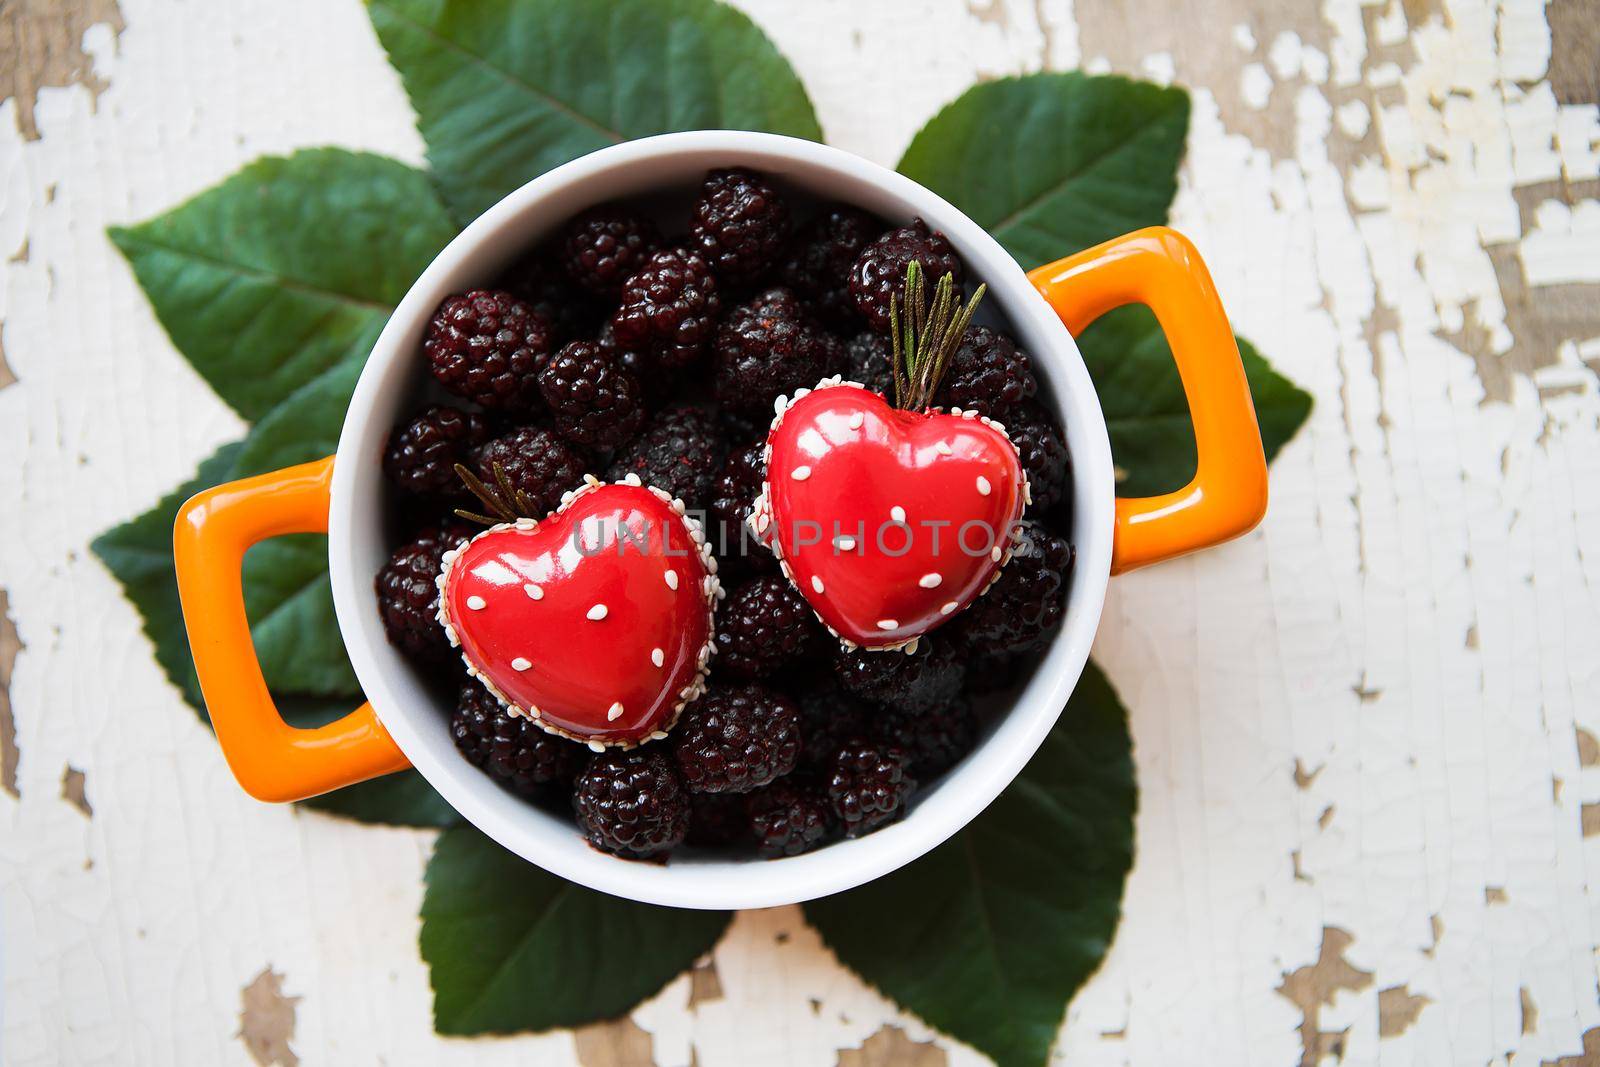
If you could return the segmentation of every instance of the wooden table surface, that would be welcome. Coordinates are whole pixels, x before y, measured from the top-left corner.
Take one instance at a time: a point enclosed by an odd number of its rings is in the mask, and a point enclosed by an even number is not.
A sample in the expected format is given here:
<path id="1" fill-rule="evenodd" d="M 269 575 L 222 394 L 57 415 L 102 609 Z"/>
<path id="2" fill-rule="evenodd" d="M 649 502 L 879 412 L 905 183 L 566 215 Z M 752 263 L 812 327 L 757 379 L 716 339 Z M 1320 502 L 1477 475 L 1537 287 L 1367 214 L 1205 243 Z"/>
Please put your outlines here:
<path id="1" fill-rule="evenodd" d="M 740 0 L 800 70 L 831 142 L 890 165 L 924 119 L 976 79 L 1054 67 L 1123 71 L 1194 87 L 1193 127 L 1174 218 L 1206 254 L 1238 329 L 1317 399 L 1311 422 L 1274 465 L 1269 519 L 1240 543 L 1116 581 L 1095 652 L 1130 707 L 1142 795 L 1124 921 L 1110 958 L 1070 1008 L 1057 1059 L 1075 1064 L 1600 1064 L 1600 389 L 1600 133 L 1595 0 L 1218 0 L 891 2 Z M 7 623 L 0 641 L 0 1059 L 9 1065 L 115 1063 L 850 1065 L 981 1063 L 979 1056 L 902 1015 L 833 962 L 793 908 L 740 915 L 713 958 L 616 1025 L 479 1042 L 434 1037 L 415 920 L 430 833 L 372 828 L 249 801 L 234 785 L 211 738 L 160 674 L 133 611 L 86 544 L 107 525 L 143 510 L 243 427 L 172 350 L 103 228 L 158 213 L 259 155 L 330 143 L 422 159 L 407 101 L 355 0 L 2 0 L 0 16 L 0 582 Z"/>

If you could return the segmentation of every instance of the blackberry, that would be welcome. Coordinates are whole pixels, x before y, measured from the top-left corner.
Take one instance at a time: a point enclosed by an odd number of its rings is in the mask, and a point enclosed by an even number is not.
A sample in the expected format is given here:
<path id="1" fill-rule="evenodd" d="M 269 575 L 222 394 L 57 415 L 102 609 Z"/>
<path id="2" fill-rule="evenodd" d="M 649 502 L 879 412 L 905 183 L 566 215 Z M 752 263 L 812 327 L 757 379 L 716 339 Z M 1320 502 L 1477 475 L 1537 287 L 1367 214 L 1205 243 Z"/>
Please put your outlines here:
<path id="1" fill-rule="evenodd" d="M 716 479 L 708 507 L 707 536 L 722 564 L 731 567 L 730 573 L 770 571 L 776 569 L 776 559 L 753 539 L 745 521 L 761 489 L 765 468 L 763 457 L 764 440 L 731 452 Z"/>
<path id="2" fill-rule="evenodd" d="M 851 296 L 849 280 L 851 269 L 862 252 L 884 229 L 882 222 L 864 211 L 845 204 L 831 204 L 800 231 L 790 252 L 779 267 L 779 277 L 783 283 L 813 305 L 826 323 L 836 329 L 847 330 L 859 327 L 860 317 Z"/>
<path id="3" fill-rule="evenodd" d="M 694 361 L 712 339 L 721 305 L 717 282 L 706 259 L 696 252 L 680 249 L 667 249 L 655 252 L 638 271 L 627 279 L 620 292 L 618 305 L 610 321 L 618 344 L 627 349 L 650 353 L 656 362 L 666 369 L 679 369 Z"/>
<path id="4" fill-rule="evenodd" d="M 970 696 L 983 696 L 1004 691 L 1015 685 L 1022 675 L 1021 665 L 1016 657 L 1006 654 L 975 654 L 969 661 L 964 692 Z"/>
<path id="5" fill-rule="evenodd" d="M 789 698 L 758 685 L 715 685 L 687 708 L 672 734 L 673 754 L 686 787 L 694 793 L 747 793 L 793 771 L 800 752 L 799 712 Z"/>
<path id="6" fill-rule="evenodd" d="M 376 576 L 375 588 L 380 614 L 389 642 L 410 657 L 424 663 L 439 663 L 450 660 L 452 650 L 444 631 L 437 621 L 438 597 L 437 581 L 444 553 L 472 536 L 473 531 L 462 523 L 448 523 L 423 530 L 411 541 L 397 548 Z"/>
<path id="7" fill-rule="evenodd" d="M 772 418 L 771 412 L 750 413 L 719 406 L 716 409 L 719 425 L 723 434 L 730 442 L 759 440 L 764 442 L 769 431 Z"/>
<path id="8" fill-rule="evenodd" d="M 686 842 L 691 845 L 707 847 L 728 847 L 744 843 L 750 837 L 750 827 L 745 805 L 746 797 L 736 794 L 702 794 L 691 794 L 691 813 Z"/>
<path id="9" fill-rule="evenodd" d="M 789 213 L 785 201 L 757 174 L 743 167 L 710 171 L 692 208 L 690 233 L 697 250 L 704 255 L 720 278 L 735 284 L 752 282 L 772 267 L 789 234 Z"/>
<path id="10" fill-rule="evenodd" d="M 1041 646 L 1061 620 L 1065 606 L 1066 582 L 1075 556 L 1069 543 L 1033 521 L 1022 521 L 1019 542 L 998 580 L 962 615 L 956 640 L 980 655 L 1003 655 L 1027 651 Z"/>
<path id="11" fill-rule="evenodd" d="M 614 748 L 593 756 L 574 783 L 573 804 L 578 823 L 593 846 L 628 858 L 644 858 L 666 852 L 684 840 L 690 821 L 690 799 L 670 759 L 658 746 L 621 751 Z"/>
<path id="12" fill-rule="evenodd" d="M 950 360 L 946 374 L 936 395 L 936 404 L 948 408 L 974 409 L 989 417 L 1003 419 L 1008 412 L 1034 396 L 1037 388 L 1028 358 L 1008 335 L 983 326 L 973 326 L 966 331 Z"/>
<path id="13" fill-rule="evenodd" d="M 825 678 L 821 685 L 808 689 L 797 698 L 802 739 L 801 767 L 811 770 L 820 770 L 828 766 L 843 743 L 853 737 L 867 735 L 869 724 L 876 716 L 862 701 L 843 689 L 831 679 Z"/>
<path id="14" fill-rule="evenodd" d="M 542 396 L 554 419 L 557 427 L 567 438 L 585 447 L 609 450 L 632 438 L 642 426 L 646 415 L 642 385 L 634 374 L 624 368 L 620 359 L 603 350 L 597 342 L 575 341 L 565 346 L 539 373 L 539 384 Z"/>
<path id="15" fill-rule="evenodd" d="M 825 785 L 827 797 L 847 837 L 859 837 L 903 815 L 917 782 L 910 773 L 910 755 L 903 750 L 890 744 L 858 737 L 850 739 L 839 749 L 829 768 Z"/>
<path id="16" fill-rule="evenodd" d="M 556 783 L 570 783 L 583 765 L 588 750 L 572 741 L 551 734 L 526 718 L 511 714 L 499 700 L 477 681 L 469 680 L 462 685 L 449 728 L 458 749 L 467 760 L 526 797 L 538 794 L 541 787 Z"/>
<path id="17" fill-rule="evenodd" d="M 683 405 L 663 410 L 651 420 L 642 434 L 616 456 L 608 469 L 607 477 L 616 482 L 631 473 L 636 475 L 646 484 L 655 486 L 682 500 L 691 510 L 703 510 L 724 457 L 725 447 L 713 417 L 699 408 Z"/>
<path id="18" fill-rule="evenodd" d="M 769 412 L 776 397 L 803 387 L 813 387 L 825 374 L 839 343 L 804 316 L 792 291 L 772 288 L 734 310 L 720 328 L 715 341 L 714 393 L 723 406 L 747 413 Z"/>
<path id="19" fill-rule="evenodd" d="M 601 325 L 596 334 L 594 344 L 622 369 L 633 375 L 642 387 L 646 408 L 653 408 L 668 396 L 670 389 L 670 375 L 661 368 L 647 350 L 641 350 L 618 343 L 612 323 L 608 320 Z"/>
<path id="20" fill-rule="evenodd" d="M 910 770 L 921 781 L 928 780 L 953 766 L 973 748 L 977 738 L 977 721 L 970 704 L 957 700 L 944 705 L 913 712 L 890 710 L 873 722 L 874 736 L 904 750 L 911 757 Z"/>
<path id="21" fill-rule="evenodd" d="M 942 232 L 929 230 L 920 217 L 909 226 L 889 231 L 878 238 L 860 254 L 850 271 L 850 291 L 857 310 L 875 330 L 884 331 L 888 328 L 891 296 L 902 293 L 909 262 L 919 261 L 930 293 L 940 277 L 950 273 L 958 287 L 962 279 L 962 265 L 953 248 Z"/>
<path id="22" fill-rule="evenodd" d="M 455 498 L 463 494 L 464 488 L 454 469 L 455 464 L 465 461 L 473 450 L 487 439 L 490 431 L 487 420 L 481 414 L 436 404 L 423 410 L 391 434 L 383 459 L 383 469 L 390 481 L 401 490 L 419 496 Z"/>
<path id="23" fill-rule="evenodd" d="M 956 653 L 957 644 L 923 637 L 915 654 L 908 655 L 900 652 L 862 651 L 841 652 L 834 661 L 835 675 L 848 691 L 874 703 L 904 711 L 919 712 L 948 702 L 959 692 L 965 675 L 964 661 Z"/>
<path id="24" fill-rule="evenodd" d="M 582 213 L 565 228 L 562 245 L 562 259 L 567 275 L 586 291 L 600 297 L 615 298 L 628 277 L 640 268 L 661 243 L 659 231 L 651 221 L 635 215 L 616 205 L 603 205 Z"/>
<path id="25" fill-rule="evenodd" d="M 792 775 L 750 795 L 746 804 L 750 832 L 755 836 L 758 854 L 768 858 L 799 855 L 825 843 L 833 833 L 834 815 L 827 797 L 815 783 L 800 781 Z"/>
<path id="26" fill-rule="evenodd" d="M 1065 500 L 1069 490 L 1071 469 L 1070 457 L 1060 435 L 1046 414 L 1034 405 L 1013 413 L 1005 423 L 1008 435 L 1016 448 L 1029 481 L 1032 507 L 1042 513 L 1049 511 Z"/>
<path id="27" fill-rule="evenodd" d="M 786 578 L 779 576 L 755 578 L 737 587 L 719 608 L 715 641 L 718 653 L 717 673 L 739 679 L 756 679 L 770 675 L 805 658 L 817 642 L 819 630 L 810 607 Z"/>
<path id="28" fill-rule="evenodd" d="M 473 463 L 477 476 L 490 486 L 497 486 L 497 466 L 512 489 L 526 494 L 534 505 L 532 518 L 542 518 L 557 507 L 563 494 L 581 484 L 586 468 L 585 458 L 548 429 L 536 426 L 525 426 L 487 442 L 474 454 Z"/>
<path id="29" fill-rule="evenodd" d="M 422 344 L 432 375 L 447 391 L 495 411 L 526 411 L 538 402 L 537 372 L 549 358 L 552 345 L 549 325 L 526 302 L 502 290 L 475 290 L 446 298 L 430 321 Z"/>
<path id="30" fill-rule="evenodd" d="M 559 249 L 541 248 L 515 264 L 501 279 L 501 286 L 523 300 L 549 325 L 551 350 L 575 339 L 594 336 L 605 316 L 599 302 L 570 279 L 559 262 Z"/>
<path id="31" fill-rule="evenodd" d="M 843 372 L 846 380 L 853 381 L 892 400 L 895 392 L 892 348 L 888 338 L 866 330 L 849 339 L 844 348 L 846 368 Z"/>

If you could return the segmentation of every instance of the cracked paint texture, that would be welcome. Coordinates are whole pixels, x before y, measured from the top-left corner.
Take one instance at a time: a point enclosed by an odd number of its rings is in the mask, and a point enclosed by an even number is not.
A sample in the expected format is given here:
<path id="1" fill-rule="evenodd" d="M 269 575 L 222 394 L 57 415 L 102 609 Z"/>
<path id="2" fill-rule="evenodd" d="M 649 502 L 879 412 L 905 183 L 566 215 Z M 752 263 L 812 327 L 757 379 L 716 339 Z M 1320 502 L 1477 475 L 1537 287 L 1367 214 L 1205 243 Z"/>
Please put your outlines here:
<path id="1" fill-rule="evenodd" d="M 251 1059 L 263 1067 L 298 1067 L 301 1061 L 290 1044 L 295 1032 L 296 1006 L 301 998 L 285 995 L 283 991 L 284 976 L 268 967 L 259 973 L 242 991 L 239 1025 L 239 1037 Z"/>
<path id="2" fill-rule="evenodd" d="M 20 641 L 15 626 L 8 613 L 8 597 L 4 590 L 0 588 L 0 788 L 18 800 L 17 775 L 20 756 L 10 695 L 10 684 L 16 658 L 21 649 Z"/>
<path id="3" fill-rule="evenodd" d="M 82 44 L 83 33 L 92 26 L 104 24 L 120 31 L 123 24 L 116 0 L 93 0 L 65 3 L 55 0 L 8 0 L 0 6 L 0 55 L 6 56 L 5 75 L 0 76 L 0 100 L 11 98 L 17 102 L 17 125 L 24 137 L 37 140 L 39 134 L 35 113 L 39 91 L 48 87 L 60 88 L 75 84 L 86 87 L 93 96 L 105 88 L 105 81 L 94 71 Z"/>
<path id="4" fill-rule="evenodd" d="M 1592 0 L 1220 0 L 1193 17 L 1153 0 L 973 0 L 904 11 L 850 0 L 738 0 L 798 67 L 831 142 L 890 165 L 924 120 L 977 79 L 1079 66 L 1189 84 L 1195 97 L 1189 151 L 1172 220 L 1200 245 L 1238 329 L 1318 401 L 1311 422 L 1273 465 L 1271 514 L 1243 541 L 1114 581 L 1095 651 L 1130 709 L 1141 786 L 1137 853 L 1116 945 L 1069 1010 L 1055 1058 L 1078 1067 L 1180 1063 L 1285 1067 L 1296 1064 L 1591 1065 L 1600 1061 L 1600 832 L 1600 673 L 1600 382 L 1600 132 Z M 264 973 L 293 978 L 293 1052 L 304 1063 L 572 1063 L 646 1054 L 658 1067 L 983 1061 L 905 1014 L 842 969 L 792 908 L 739 915 L 709 961 L 612 1026 L 479 1042 L 436 1038 L 414 932 L 429 833 L 371 828 L 252 802 L 235 787 L 210 736 L 161 677 L 134 614 L 85 545 L 177 484 L 242 426 L 175 355 L 103 229 L 162 211 L 262 154 L 330 143 L 422 162 L 411 111 L 358 3 L 246 0 L 193 5 L 127 0 L 71 27 L 60 52 L 76 65 L 0 102 L 0 339 L 15 382 L 0 390 L 1 498 L 0 570 L 21 650 L 6 681 L 21 757 L 0 797 L 0 912 L 4 941 L 0 1057 L 6 1064 L 253 1062 L 241 1034 L 241 989 Z M 93 819 L 63 800 L 63 767 L 85 774 Z"/>

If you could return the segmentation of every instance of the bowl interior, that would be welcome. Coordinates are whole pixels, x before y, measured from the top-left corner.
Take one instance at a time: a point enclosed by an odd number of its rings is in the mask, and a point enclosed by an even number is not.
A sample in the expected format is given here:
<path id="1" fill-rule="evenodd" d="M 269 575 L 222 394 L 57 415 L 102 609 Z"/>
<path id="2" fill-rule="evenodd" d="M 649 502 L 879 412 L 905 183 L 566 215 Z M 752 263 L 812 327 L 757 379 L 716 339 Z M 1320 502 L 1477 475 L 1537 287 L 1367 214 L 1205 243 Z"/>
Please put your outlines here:
<path id="1" fill-rule="evenodd" d="M 1004 251 L 967 217 L 919 185 L 859 158 L 818 144 L 762 134 L 710 131 L 632 141 L 574 161 L 525 185 L 477 220 L 442 252 L 404 299 L 375 346 L 355 392 L 339 445 L 330 518 L 330 570 L 339 622 L 360 682 L 381 719 L 414 765 L 451 804 L 502 845 L 555 873 L 606 892 L 659 904 L 708 908 L 772 906 L 834 893 L 886 873 L 933 848 L 975 816 L 1008 784 L 1045 737 L 1081 673 L 1101 610 L 1110 561 L 1113 482 L 1105 425 L 1090 380 L 1071 338 Z M 420 361 L 420 340 L 431 311 L 450 293 L 485 284 L 578 211 L 603 201 L 626 198 L 653 210 L 667 232 L 683 231 L 688 206 L 707 169 L 733 165 L 757 168 L 799 199 L 847 201 L 900 224 L 918 215 L 951 238 L 975 278 L 989 283 L 986 318 L 1004 321 L 1032 356 L 1044 395 L 1061 416 L 1074 465 L 1072 537 L 1078 556 L 1069 589 L 1065 623 L 1030 675 L 1004 697 L 1013 707 L 993 721 L 976 750 L 919 796 L 907 818 L 858 840 L 839 842 L 803 856 L 770 861 L 683 848 L 666 864 L 629 862 L 590 849 L 568 817 L 551 814 L 506 792 L 457 755 L 447 729 L 449 695 L 436 692 L 386 641 L 373 601 L 372 578 L 389 554 L 387 491 L 380 462 L 389 428 L 418 403 L 427 378 Z"/>

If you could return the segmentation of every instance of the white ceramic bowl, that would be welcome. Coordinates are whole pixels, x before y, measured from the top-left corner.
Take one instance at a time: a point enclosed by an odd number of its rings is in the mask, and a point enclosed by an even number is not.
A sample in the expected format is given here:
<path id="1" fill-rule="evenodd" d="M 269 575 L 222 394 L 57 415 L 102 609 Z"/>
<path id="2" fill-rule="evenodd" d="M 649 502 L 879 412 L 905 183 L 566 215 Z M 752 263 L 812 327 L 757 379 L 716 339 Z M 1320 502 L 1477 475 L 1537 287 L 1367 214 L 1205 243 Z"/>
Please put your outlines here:
<path id="1" fill-rule="evenodd" d="M 341 630 L 362 689 L 406 757 L 461 814 L 509 850 L 565 878 L 608 893 L 659 904 L 695 908 L 754 908 L 792 903 L 842 891 L 896 869 L 939 845 L 977 815 L 1009 784 L 1042 742 L 1081 674 L 1100 616 L 1110 568 L 1114 487 L 1108 434 L 1092 382 L 1070 335 L 1015 262 L 995 240 L 958 210 L 914 181 L 846 152 L 809 141 L 756 133 L 711 131 L 654 136 L 601 150 L 550 171 L 509 195 L 455 238 L 412 287 L 379 337 L 353 396 L 335 459 L 329 531 L 331 584 Z M 532 807 L 500 787 L 457 753 L 437 701 L 388 641 L 373 603 L 372 578 L 388 557 L 380 460 L 390 428 L 403 417 L 420 375 L 420 347 L 428 319 L 446 295 L 485 283 L 574 214 L 601 201 L 680 193 L 687 204 L 710 168 L 747 165 L 820 200 L 848 201 L 898 224 L 919 216 L 949 237 L 973 277 L 989 283 L 989 300 L 1005 314 L 1063 417 L 1074 473 L 1073 541 L 1078 553 L 1063 626 L 1013 707 L 987 739 L 920 800 L 905 819 L 860 838 L 781 860 L 676 856 L 666 865 L 619 860 L 591 848 L 569 820 Z"/>
<path id="2" fill-rule="evenodd" d="M 1113 564 L 1114 525 L 1119 523 L 1107 429 L 1093 385 L 1069 331 L 1030 278 L 985 231 L 950 204 L 913 181 L 848 153 L 816 143 L 758 133 L 711 131 L 666 135 L 620 144 L 561 166 L 513 192 L 454 239 L 414 284 L 379 337 L 353 396 L 334 461 L 328 522 L 331 581 L 338 622 L 357 676 L 376 715 L 410 763 L 472 824 L 523 858 L 572 881 L 615 895 L 668 906 L 725 909 L 776 906 L 840 892 L 896 869 L 939 845 L 980 813 L 1019 773 L 1055 723 L 1087 660 Z M 522 802 L 461 758 L 453 745 L 439 700 L 386 639 L 373 599 L 373 576 L 388 557 L 381 458 L 390 428 L 408 411 L 421 378 L 420 347 L 427 320 L 445 296 L 486 282 L 581 209 L 606 200 L 671 196 L 686 205 L 708 169 L 737 165 L 758 169 L 795 193 L 856 204 L 898 224 L 918 216 L 948 236 L 967 265 L 969 277 L 988 282 L 988 305 L 1007 319 L 1062 419 L 1074 466 L 1071 538 L 1078 552 L 1062 626 L 1010 708 L 973 752 L 918 799 L 906 818 L 858 840 L 843 841 L 792 859 L 763 860 L 684 850 L 664 864 L 625 861 L 590 848 L 571 821 Z M 219 726 L 219 736 L 241 778 L 238 735 Z M 1054 284 L 1069 284 L 1086 263 L 1066 263 Z M 1176 493 L 1166 512 L 1191 506 L 1202 494 L 1191 485 L 1191 501 Z M 221 673 L 194 644 L 202 676 Z M 1205 426 L 1196 420 L 1204 470 L 1207 450 Z M 1230 356 L 1240 386 L 1244 382 L 1236 351 Z"/>

